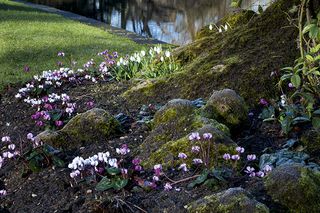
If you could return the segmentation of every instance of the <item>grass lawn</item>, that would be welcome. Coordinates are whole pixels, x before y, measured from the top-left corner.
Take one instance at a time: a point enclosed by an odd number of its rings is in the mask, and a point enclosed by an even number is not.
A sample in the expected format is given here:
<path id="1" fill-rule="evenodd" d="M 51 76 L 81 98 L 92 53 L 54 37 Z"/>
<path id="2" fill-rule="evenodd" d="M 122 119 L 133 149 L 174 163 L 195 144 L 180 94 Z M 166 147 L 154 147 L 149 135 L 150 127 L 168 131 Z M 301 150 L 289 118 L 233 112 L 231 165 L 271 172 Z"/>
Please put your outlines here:
<path id="1" fill-rule="evenodd" d="M 36 73 L 55 68 L 58 60 L 57 53 L 60 51 L 66 52 L 66 56 L 72 56 L 72 59 L 78 62 L 78 65 L 82 65 L 88 60 L 96 56 L 97 53 L 106 49 L 123 53 L 129 53 L 135 50 L 139 50 L 143 47 L 125 38 L 119 37 L 106 32 L 102 29 L 90 26 L 74 21 L 66 19 L 58 15 L 48 13 L 33 9 L 22 4 L 6 0 L 0 0 L 0 92 L 8 85 L 23 82 L 29 79 Z M 31 68 L 29 73 L 23 72 L 25 64 Z"/>

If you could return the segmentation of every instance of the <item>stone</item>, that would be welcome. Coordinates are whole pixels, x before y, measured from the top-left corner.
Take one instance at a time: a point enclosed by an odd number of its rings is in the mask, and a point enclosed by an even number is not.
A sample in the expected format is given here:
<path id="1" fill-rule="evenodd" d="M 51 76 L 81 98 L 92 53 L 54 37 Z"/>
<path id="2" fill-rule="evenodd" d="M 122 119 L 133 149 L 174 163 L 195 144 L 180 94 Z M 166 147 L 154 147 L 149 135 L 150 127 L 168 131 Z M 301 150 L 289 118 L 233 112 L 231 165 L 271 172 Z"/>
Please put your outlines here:
<path id="1" fill-rule="evenodd" d="M 203 111 L 204 116 L 210 118 L 215 119 L 220 122 L 230 127 L 238 126 L 241 123 L 247 120 L 248 114 L 248 108 L 243 98 L 238 95 L 234 90 L 228 89 L 224 89 L 219 91 L 214 91 L 204 108 Z"/>
<path id="2" fill-rule="evenodd" d="M 162 168 L 176 167 L 182 163 L 187 163 L 187 165 L 192 165 L 192 159 L 196 158 L 199 156 L 191 152 L 191 148 L 195 145 L 200 145 L 196 142 L 192 142 L 188 140 L 188 135 L 177 140 L 173 140 L 166 143 L 160 146 L 153 152 L 149 154 L 147 159 L 143 162 L 143 166 L 147 168 L 152 168 L 156 164 L 162 164 Z M 210 164 L 211 166 L 216 165 L 221 165 L 225 163 L 223 159 L 216 156 L 221 156 L 225 153 L 230 153 L 234 152 L 236 145 L 226 134 L 215 127 L 215 126 L 208 124 L 196 130 L 201 135 L 205 133 L 211 133 L 213 138 L 209 141 L 212 145 L 210 148 L 210 157 L 211 155 Z M 177 157 L 180 152 L 184 153 L 189 157 L 186 159 L 178 159 Z"/>
<path id="3" fill-rule="evenodd" d="M 265 187 L 267 191 L 267 194 L 271 196 L 274 201 L 279 203 L 287 207 L 290 212 L 299 212 L 303 213 L 312 212 L 320 212 L 320 205 L 319 201 L 320 197 L 320 173 L 306 168 L 299 164 L 292 164 L 288 165 L 283 165 L 276 168 L 270 173 L 267 176 L 264 181 Z"/>
<path id="4" fill-rule="evenodd" d="M 232 213 L 268 213 L 270 209 L 263 204 L 255 200 L 252 195 L 240 187 L 235 188 L 230 188 L 224 191 L 211 195 L 205 197 L 193 202 L 185 207 L 189 213 L 194 213 L 227 213 L 225 212 Z"/>
<path id="5" fill-rule="evenodd" d="M 141 152 L 135 153 L 144 160 L 149 160 L 150 155 L 156 152 L 163 147 L 166 143 L 176 141 L 180 139 L 185 138 L 188 134 L 201 128 L 206 125 L 210 125 L 214 127 L 220 133 L 217 135 L 224 135 L 224 137 L 228 137 L 230 133 L 228 127 L 218 122 L 211 119 L 206 118 L 202 118 L 199 114 L 197 108 L 191 101 L 183 99 L 175 99 L 170 101 L 156 112 L 153 123 L 153 129 L 138 149 Z"/>
<path id="6" fill-rule="evenodd" d="M 313 156 L 319 156 L 320 152 L 320 131 L 315 129 L 310 129 L 312 130 L 307 131 L 301 136 L 301 140 L 302 144 L 306 147 L 307 152 L 311 154 Z"/>
<path id="7" fill-rule="evenodd" d="M 78 148 L 86 144 L 90 143 L 94 143 L 98 141 L 104 141 L 113 135 L 117 133 L 120 129 L 120 123 L 106 111 L 102 109 L 95 108 L 86 112 L 79 114 L 70 120 L 61 130 L 57 131 L 45 131 L 36 136 L 36 140 L 38 140 L 53 146 L 53 147 L 65 149 Z"/>

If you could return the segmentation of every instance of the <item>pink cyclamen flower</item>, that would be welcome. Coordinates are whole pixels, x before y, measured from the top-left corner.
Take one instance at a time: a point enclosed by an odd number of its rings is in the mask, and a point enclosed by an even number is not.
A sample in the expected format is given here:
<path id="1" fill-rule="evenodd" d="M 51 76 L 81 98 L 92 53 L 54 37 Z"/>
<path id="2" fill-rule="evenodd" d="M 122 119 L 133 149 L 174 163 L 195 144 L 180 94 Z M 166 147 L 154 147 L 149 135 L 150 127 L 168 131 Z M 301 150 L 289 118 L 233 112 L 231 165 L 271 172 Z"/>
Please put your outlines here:
<path id="1" fill-rule="evenodd" d="M 252 161 L 256 160 L 256 155 L 254 154 L 250 154 L 252 155 L 247 155 L 247 159 L 248 161 Z"/>
<path id="2" fill-rule="evenodd" d="M 271 171 L 272 171 L 272 167 L 270 165 L 266 165 L 263 169 L 264 172 L 267 173 Z"/>
<path id="3" fill-rule="evenodd" d="M 179 153 L 178 156 L 178 158 L 185 159 L 187 158 L 187 155 L 184 153 Z"/>
<path id="4" fill-rule="evenodd" d="M 140 165 L 135 165 L 134 168 L 134 170 L 139 172 L 140 171 L 142 170 L 142 166 Z"/>
<path id="5" fill-rule="evenodd" d="M 95 104 L 94 103 L 93 101 L 88 101 L 86 104 L 87 108 L 91 109 L 92 108 L 93 108 Z"/>
<path id="6" fill-rule="evenodd" d="M 269 104 L 267 100 L 262 98 L 261 98 L 259 102 L 261 104 L 259 105 L 266 106 Z"/>
<path id="7" fill-rule="evenodd" d="M 212 138 L 212 134 L 210 133 L 204 133 L 203 135 L 203 139 L 208 140 L 210 140 Z"/>
<path id="8" fill-rule="evenodd" d="M 162 169 L 162 165 L 160 164 L 156 164 L 158 165 L 154 165 L 154 172 L 156 176 L 160 176 L 161 174 Z"/>
<path id="9" fill-rule="evenodd" d="M 159 177 L 157 176 L 153 176 L 153 181 L 155 181 L 155 182 L 159 181 Z"/>
<path id="10" fill-rule="evenodd" d="M 24 72 L 29 72 L 30 71 L 30 67 L 27 65 L 25 65 L 24 68 Z"/>
<path id="11" fill-rule="evenodd" d="M 264 177 L 265 175 L 266 174 L 262 171 L 259 171 L 258 173 L 257 171 L 255 175 L 258 177 Z"/>
<path id="12" fill-rule="evenodd" d="M 3 189 L 4 190 L 0 190 L 0 198 L 2 196 L 6 196 L 7 195 L 7 191 Z"/>
<path id="13" fill-rule="evenodd" d="M 128 170 L 124 168 L 121 169 L 121 174 L 125 175 L 128 174 Z"/>
<path id="14" fill-rule="evenodd" d="M 196 140 L 200 140 L 201 139 L 199 133 L 198 132 L 194 132 L 190 134 L 189 139 L 189 140 L 193 141 Z"/>
<path id="15" fill-rule="evenodd" d="M 8 144 L 8 149 L 13 150 L 17 147 L 16 146 L 15 144 L 10 144 L 9 146 Z"/>
<path id="16" fill-rule="evenodd" d="M 118 154 L 125 155 L 130 152 L 130 150 L 126 144 L 124 144 L 120 147 L 122 148 L 116 148 L 116 153 Z"/>
<path id="17" fill-rule="evenodd" d="M 27 135 L 27 139 L 30 140 L 32 140 L 34 137 L 32 133 L 28 133 Z"/>
<path id="18" fill-rule="evenodd" d="M 0 155 L 0 168 L 1 168 L 4 162 L 4 160 Z"/>
<path id="19" fill-rule="evenodd" d="M 238 155 L 233 155 L 232 154 L 231 159 L 236 161 L 240 160 L 240 156 Z"/>
<path id="20" fill-rule="evenodd" d="M 71 171 L 70 176 L 72 178 L 74 178 L 80 175 L 80 171 L 78 170 L 76 170 L 72 172 Z"/>
<path id="21" fill-rule="evenodd" d="M 37 121 L 36 124 L 37 126 L 42 127 L 44 125 L 43 121 Z"/>
<path id="22" fill-rule="evenodd" d="M 1 141 L 4 142 L 10 142 L 11 140 L 9 136 L 5 136 L 3 137 L 2 137 Z"/>
<path id="23" fill-rule="evenodd" d="M 46 103 L 44 106 L 44 108 L 48 110 L 52 110 L 53 108 L 54 107 L 50 104 Z"/>
<path id="24" fill-rule="evenodd" d="M 249 174 L 250 177 L 254 177 L 255 175 L 255 171 L 254 173 L 255 169 L 253 167 L 247 166 L 245 172 L 245 173 Z"/>
<path id="25" fill-rule="evenodd" d="M 180 165 L 178 169 L 183 171 L 186 172 L 188 171 L 187 167 L 188 166 L 184 163 Z"/>
<path id="26" fill-rule="evenodd" d="M 201 159 L 197 158 L 195 159 L 193 159 L 193 163 L 196 164 L 202 164 L 203 162 Z"/>
<path id="27" fill-rule="evenodd" d="M 291 83 L 289 83 L 288 86 L 290 88 L 294 88 L 294 85 Z"/>
<path id="28" fill-rule="evenodd" d="M 58 127 L 60 127 L 64 124 L 63 121 L 57 120 L 59 121 L 55 121 L 55 125 Z"/>
<path id="29" fill-rule="evenodd" d="M 223 155 L 223 159 L 226 160 L 230 160 L 231 157 L 230 154 L 226 153 Z"/>
<path id="30" fill-rule="evenodd" d="M 236 151 L 239 153 L 244 153 L 245 149 L 244 148 L 239 146 L 240 147 L 236 147 Z"/>
<path id="31" fill-rule="evenodd" d="M 170 183 L 166 183 L 164 186 L 164 190 L 166 191 L 170 191 L 172 189 L 172 185 Z"/>
<path id="32" fill-rule="evenodd" d="M 141 159 L 137 158 L 134 158 L 132 161 L 133 164 L 135 165 L 139 165 L 141 163 Z"/>
<path id="33" fill-rule="evenodd" d="M 193 153 L 197 153 L 200 152 L 200 147 L 198 146 L 192 146 L 191 152 L 192 151 Z"/>
<path id="34" fill-rule="evenodd" d="M 65 55 L 65 53 L 61 51 L 60 52 L 59 51 L 57 55 L 61 57 L 64 57 Z"/>

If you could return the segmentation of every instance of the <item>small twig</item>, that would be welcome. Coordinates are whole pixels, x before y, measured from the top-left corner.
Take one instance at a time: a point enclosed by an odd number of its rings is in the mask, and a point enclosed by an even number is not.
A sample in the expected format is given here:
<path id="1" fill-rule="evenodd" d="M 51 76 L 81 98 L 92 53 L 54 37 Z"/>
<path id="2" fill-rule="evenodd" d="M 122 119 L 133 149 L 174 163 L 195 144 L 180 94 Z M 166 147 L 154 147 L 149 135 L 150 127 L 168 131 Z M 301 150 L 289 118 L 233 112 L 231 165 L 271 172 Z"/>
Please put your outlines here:
<path id="1" fill-rule="evenodd" d="M 170 185 L 175 185 L 179 183 L 187 181 L 193 179 L 197 178 L 198 177 L 202 175 L 196 175 L 183 179 L 176 181 Z"/>

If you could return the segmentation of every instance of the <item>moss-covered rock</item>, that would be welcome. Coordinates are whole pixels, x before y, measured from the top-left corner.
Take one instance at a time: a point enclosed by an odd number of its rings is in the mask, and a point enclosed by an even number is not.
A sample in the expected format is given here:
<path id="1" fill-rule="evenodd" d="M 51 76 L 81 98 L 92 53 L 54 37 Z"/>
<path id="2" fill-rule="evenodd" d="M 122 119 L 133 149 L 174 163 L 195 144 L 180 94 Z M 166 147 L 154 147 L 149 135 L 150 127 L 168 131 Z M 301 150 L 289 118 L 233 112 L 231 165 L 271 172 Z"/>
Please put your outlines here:
<path id="1" fill-rule="evenodd" d="M 278 167 L 269 174 L 265 180 L 265 186 L 267 190 L 267 193 L 271 196 L 273 200 L 285 206 L 292 212 L 302 213 L 315 212 L 320 212 L 320 205 L 319 201 L 320 197 L 320 173 L 305 168 L 299 164 L 292 164 Z"/>
<path id="2" fill-rule="evenodd" d="M 307 131 L 302 135 L 301 140 L 302 144 L 307 147 L 306 148 L 307 152 L 308 152 L 313 156 L 319 156 L 320 152 L 320 131 L 318 130 L 313 129 L 308 131 Z"/>
<path id="3" fill-rule="evenodd" d="M 146 104 L 151 101 L 163 102 L 175 98 L 195 99 L 200 97 L 207 99 L 211 94 L 213 90 L 219 90 L 225 88 L 230 88 L 238 92 L 246 101 L 250 105 L 256 104 L 260 98 L 277 98 L 277 90 L 275 86 L 278 79 L 270 78 L 270 73 L 283 67 L 290 66 L 299 54 L 295 42 L 298 35 L 298 30 L 294 27 L 289 27 L 286 12 L 291 9 L 293 5 L 299 3 L 299 0 L 288 1 L 286 0 L 277 1 L 267 9 L 261 15 L 252 17 L 251 21 L 243 23 L 223 33 L 215 33 L 212 35 L 202 37 L 187 45 L 181 47 L 175 50 L 175 56 L 180 61 L 183 66 L 182 71 L 161 79 L 154 81 L 145 88 L 127 92 L 125 98 L 132 104 Z M 294 18 L 298 14 L 290 14 Z M 144 96 L 147 90 L 148 97 Z M 219 69 L 215 68 L 219 64 Z"/>
<path id="4" fill-rule="evenodd" d="M 161 146 L 158 147 L 156 151 L 152 152 L 144 162 L 144 167 L 148 168 L 152 168 L 156 164 L 161 164 L 165 168 L 172 167 L 176 167 L 182 163 L 192 164 L 192 159 L 199 158 L 199 155 L 191 152 L 192 146 L 197 145 L 205 142 L 192 142 L 186 136 L 177 140 L 173 140 L 165 143 Z M 212 138 L 209 143 L 211 144 L 210 149 L 210 155 L 211 157 L 210 166 L 220 165 L 220 164 L 224 163 L 221 157 L 224 153 L 231 153 L 235 150 L 236 144 L 223 132 L 219 130 L 215 127 L 210 124 L 196 130 L 201 135 L 205 133 L 211 133 L 213 137 Z M 179 159 L 177 155 L 181 152 L 190 157 L 184 160 Z"/>
<path id="5" fill-rule="evenodd" d="M 111 136 L 119 131 L 120 123 L 112 116 L 106 111 L 102 109 L 95 108 L 86 112 L 79 114 L 70 120 L 61 130 L 57 131 L 46 131 L 39 134 L 36 138 L 55 147 L 64 149 L 77 148 L 83 145 L 100 141 L 104 141 Z"/>
<path id="6" fill-rule="evenodd" d="M 159 110 L 155 114 L 153 125 L 153 129 L 143 143 L 139 147 L 139 153 L 136 153 L 143 159 L 148 159 L 152 152 L 156 152 L 159 148 L 165 144 L 170 141 L 175 141 L 204 126 L 208 124 L 213 125 L 216 129 L 220 129 L 224 135 L 230 135 L 228 127 L 212 119 L 202 118 L 199 114 L 197 108 L 193 105 L 191 101 L 182 99 L 175 99 L 170 101 Z"/>
<path id="7" fill-rule="evenodd" d="M 255 200 L 252 195 L 247 192 L 242 188 L 238 187 L 239 188 L 231 188 L 222 192 L 207 196 L 192 203 L 186 206 L 187 211 L 191 213 L 250 213 L 268 213 L 269 209 L 263 204 Z"/>
<path id="8" fill-rule="evenodd" d="M 206 117 L 215 119 L 229 126 L 236 126 L 247 119 L 248 113 L 248 108 L 243 98 L 238 95 L 234 90 L 228 89 L 224 89 L 220 91 L 214 91 L 204 108 L 203 112 Z"/>

